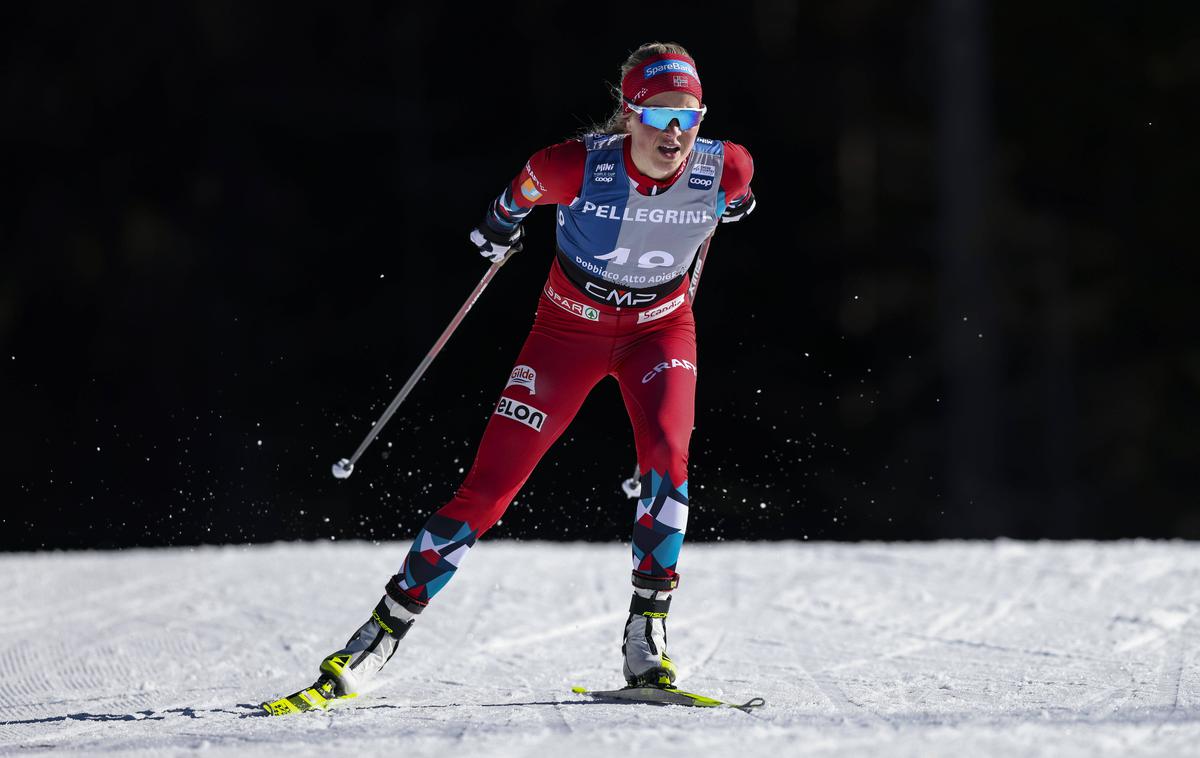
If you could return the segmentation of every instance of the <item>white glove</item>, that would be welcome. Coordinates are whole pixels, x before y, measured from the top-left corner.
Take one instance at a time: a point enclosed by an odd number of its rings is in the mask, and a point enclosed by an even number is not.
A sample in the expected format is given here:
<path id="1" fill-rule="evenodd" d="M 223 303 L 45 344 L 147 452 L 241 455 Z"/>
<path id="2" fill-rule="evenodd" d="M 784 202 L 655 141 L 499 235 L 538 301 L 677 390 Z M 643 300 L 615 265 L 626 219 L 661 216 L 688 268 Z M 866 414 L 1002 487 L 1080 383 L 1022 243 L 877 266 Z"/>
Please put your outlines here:
<path id="1" fill-rule="evenodd" d="M 523 227 L 519 225 L 508 236 L 497 232 L 485 223 L 482 223 L 470 233 L 470 240 L 475 245 L 482 256 L 495 263 L 505 260 L 508 256 L 521 250 L 524 233 Z"/>

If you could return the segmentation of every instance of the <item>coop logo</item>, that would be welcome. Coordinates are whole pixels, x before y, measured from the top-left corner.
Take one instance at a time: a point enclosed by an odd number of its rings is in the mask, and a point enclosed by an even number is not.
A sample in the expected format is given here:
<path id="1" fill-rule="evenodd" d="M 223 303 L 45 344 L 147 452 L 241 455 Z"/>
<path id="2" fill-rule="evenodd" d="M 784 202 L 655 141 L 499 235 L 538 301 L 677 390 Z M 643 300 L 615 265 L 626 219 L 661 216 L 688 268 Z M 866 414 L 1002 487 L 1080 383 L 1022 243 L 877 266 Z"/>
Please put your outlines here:
<path id="1" fill-rule="evenodd" d="M 599 312 L 596 308 L 568 298 L 561 296 L 548 284 L 544 287 L 544 293 L 551 302 L 563 309 L 575 315 L 590 321 L 599 321 L 600 316 Z"/>
<path id="2" fill-rule="evenodd" d="M 603 301 L 613 303 L 618 306 L 629 306 L 644 305 L 657 299 L 658 295 L 654 293 L 644 292 L 636 292 L 632 290 L 624 290 L 607 287 L 590 281 L 585 283 L 585 288 L 589 294 Z"/>
<path id="3" fill-rule="evenodd" d="M 614 162 L 596 163 L 593 176 L 593 181 L 601 183 L 610 183 L 614 180 L 616 165 Z"/>
<path id="4" fill-rule="evenodd" d="M 696 175 L 693 173 L 689 178 L 687 186 L 700 189 L 708 189 L 712 187 L 714 182 L 714 179 Z"/>
<path id="5" fill-rule="evenodd" d="M 680 307 L 683 303 L 685 299 L 685 295 L 682 294 L 667 302 L 639 313 L 637 323 L 640 324 L 659 319 L 671 313 Z"/>
<path id="6" fill-rule="evenodd" d="M 643 376 L 642 383 L 647 384 L 653 380 L 657 375 L 670 369 L 679 368 L 690 370 L 694 375 L 698 376 L 697 366 L 691 362 L 685 359 L 673 359 L 669 363 L 665 362 L 660 363 L 655 366 Z"/>
<path id="7" fill-rule="evenodd" d="M 687 74 L 698 80 L 698 75 L 694 67 L 685 61 L 674 59 L 668 59 L 651 64 L 645 67 L 643 73 L 643 78 L 648 79 L 663 73 L 674 72 Z"/>
<path id="8" fill-rule="evenodd" d="M 510 398 L 501 397 L 496 407 L 495 414 L 514 420 L 540 432 L 546 417 L 545 413 L 527 404 L 519 402 Z"/>
<path id="9" fill-rule="evenodd" d="M 504 388 L 515 385 L 526 387 L 529 391 L 530 395 L 536 395 L 536 371 L 530 367 L 525 365 L 518 365 L 513 370 Z"/>

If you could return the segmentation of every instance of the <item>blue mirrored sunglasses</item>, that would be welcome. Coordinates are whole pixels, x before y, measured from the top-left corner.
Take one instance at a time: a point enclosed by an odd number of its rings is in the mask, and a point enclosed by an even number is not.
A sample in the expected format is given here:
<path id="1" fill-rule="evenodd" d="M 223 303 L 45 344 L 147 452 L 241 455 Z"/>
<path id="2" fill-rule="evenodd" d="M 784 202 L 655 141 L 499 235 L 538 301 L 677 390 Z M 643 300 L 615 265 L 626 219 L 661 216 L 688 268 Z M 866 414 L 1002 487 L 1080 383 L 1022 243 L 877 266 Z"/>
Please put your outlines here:
<path id="1" fill-rule="evenodd" d="M 708 109 L 705 105 L 698 109 L 641 106 L 633 104 L 626 98 L 625 103 L 634 112 L 638 114 L 642 123 L 660 130 L 668 129 L 672 121 L 678 121 L 679 127 L 683 132 L 696 127 L 700 122 Z"/>

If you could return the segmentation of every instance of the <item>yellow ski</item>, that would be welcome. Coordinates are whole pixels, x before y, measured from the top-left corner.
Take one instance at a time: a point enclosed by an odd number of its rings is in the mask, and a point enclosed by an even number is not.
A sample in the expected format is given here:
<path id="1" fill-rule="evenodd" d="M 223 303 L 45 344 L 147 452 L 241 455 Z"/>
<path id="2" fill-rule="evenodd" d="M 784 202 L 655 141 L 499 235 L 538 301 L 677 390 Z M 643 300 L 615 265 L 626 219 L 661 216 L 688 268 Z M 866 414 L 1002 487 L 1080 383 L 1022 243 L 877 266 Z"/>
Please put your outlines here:
<path id="1" fill-rule="evenodd" d="M 334 682 L 331 678 L 323 677 L 317 682 L 307 688 L 273 701 L 264 702 L 259 705 L 271 716 L 282 716 L 314 710 L 326 710 L 335 702 L 356 697 L 356 694 L 342 696 L 336 695 Z"/>
<path id="2" fill-rule="evenodd" d="M 698 707 L 728 707 L 748 712 L 765 704 L 765 699 L 756 697 L 740 705 L 723 701 L 709 697 L 680 690 L 672 686 L 630 686 L 618 690 L 594 691 L 581 687 L 572 687 L 573 692 L 601 699 L 669 705 L 678 705 Z"/>

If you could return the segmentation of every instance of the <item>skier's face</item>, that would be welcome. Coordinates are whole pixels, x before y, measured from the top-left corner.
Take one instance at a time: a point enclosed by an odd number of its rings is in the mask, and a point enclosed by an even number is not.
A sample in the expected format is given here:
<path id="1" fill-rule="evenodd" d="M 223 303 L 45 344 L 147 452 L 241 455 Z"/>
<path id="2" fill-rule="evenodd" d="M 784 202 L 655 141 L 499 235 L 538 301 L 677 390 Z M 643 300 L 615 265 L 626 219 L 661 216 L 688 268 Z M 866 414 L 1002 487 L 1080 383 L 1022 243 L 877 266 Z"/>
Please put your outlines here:
<path id="1" fill-rule="evenodd" d="M 665 179 L 674 175 L 691 151 L 699 129 L 699 124 L 685 131 L 679 128 L 678 122 L 674 121 L 665 129 L 659 129 L 641 122 L 636 112 L 628 115 L 628 125 L 631 136 L 631 152 L 634 163 L 644 175 L 657 179 Z M 695 96 L 680 92 L 662 92 L 644 101 L 639 105 L 675 108 L 699 108 L 700 104 Z"/>

